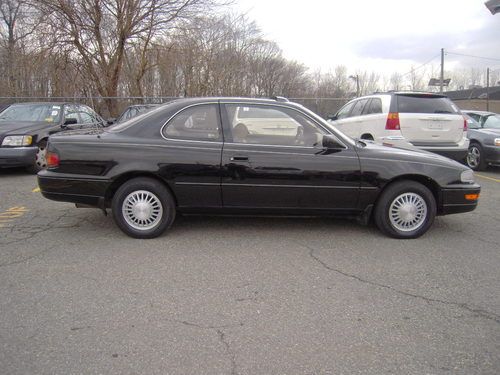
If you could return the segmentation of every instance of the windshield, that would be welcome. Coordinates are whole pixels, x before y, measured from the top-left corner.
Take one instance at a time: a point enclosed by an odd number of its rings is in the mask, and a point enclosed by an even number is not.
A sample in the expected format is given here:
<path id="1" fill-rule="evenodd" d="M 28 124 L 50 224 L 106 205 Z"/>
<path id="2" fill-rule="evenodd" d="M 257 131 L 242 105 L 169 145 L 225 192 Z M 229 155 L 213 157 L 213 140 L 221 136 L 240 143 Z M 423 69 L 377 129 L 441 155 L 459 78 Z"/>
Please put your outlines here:
<path id="1" fill-rule="evenodd" d="M 20 122 L 35 122 L 58 123 L 61 117 L 61 105 L 43 104 L 13 104 L 0 113 L 0 121 L 3 122 L 9 121 Z"/>
<path id="2" fill-rule="evenodd" d="M 483 125 L 484 128 L 491 128 L 500 129 L 500 115 L 491 115 L 487 117 Z"/>

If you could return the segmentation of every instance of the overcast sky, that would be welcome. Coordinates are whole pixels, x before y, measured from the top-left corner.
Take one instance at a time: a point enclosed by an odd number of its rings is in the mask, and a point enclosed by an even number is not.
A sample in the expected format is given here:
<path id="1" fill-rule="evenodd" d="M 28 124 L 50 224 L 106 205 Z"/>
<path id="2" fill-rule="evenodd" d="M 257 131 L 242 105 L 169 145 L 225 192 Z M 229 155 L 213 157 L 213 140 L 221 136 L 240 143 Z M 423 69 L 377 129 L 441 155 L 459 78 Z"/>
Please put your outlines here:
<path id="1" fill-rule="evenodd" d="M 500 14 L 492 15 L 484 5 L 484 0 L 336 0 L 236 0 L 237 11 L 247 13 L 249 18 L 257 23 L 268 39 L 276 41 L 284 52 L 285 57 L 299 61 L 312 69 L 328 70 L 338 65 L 347 65 L 349 72 L 362 71 L 373 71 L 389 74 L 395 71 L 404 73 L 431 60 L 435 67 L 439 66 L 440 49 L 450 52 L 445 61 L 445 68 L 466 67 L 489 67 L 500 70 Z M 452 55 L 451 52 L 463 54 L 490 57 L 498 60 L 488 60 Z"/>

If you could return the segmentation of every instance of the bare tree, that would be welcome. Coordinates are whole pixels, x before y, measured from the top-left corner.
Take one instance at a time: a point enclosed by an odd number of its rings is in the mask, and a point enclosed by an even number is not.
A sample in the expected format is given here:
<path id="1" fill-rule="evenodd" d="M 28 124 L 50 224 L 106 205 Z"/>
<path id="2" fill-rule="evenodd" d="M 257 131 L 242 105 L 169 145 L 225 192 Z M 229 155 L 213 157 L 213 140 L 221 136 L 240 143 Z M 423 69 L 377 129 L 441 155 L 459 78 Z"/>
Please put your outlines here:
<path id="1" fill-rule="evenodd" d="M 75 57 L 80 58 L 88 76 L 93 80 L 100 95 L 107 97 L 114 97 L 118 95 L 118 90 L 127 49 L 131 44 L 140 45 L 139 50 L 143 66 L 138 69 L 138 80 L 142 77 L 145 71 L 144 57 L 154 38 L 174 27 L 181 18 L 191 17 L 214 4 L 214 0 L 37 0 L 38 6 L 46 14 L 48 24 L 62 45 L 72 45 L 75 49 Z M 116 101 L 108 99 L 106 103 L 110 114 L 117 115 Z"/>

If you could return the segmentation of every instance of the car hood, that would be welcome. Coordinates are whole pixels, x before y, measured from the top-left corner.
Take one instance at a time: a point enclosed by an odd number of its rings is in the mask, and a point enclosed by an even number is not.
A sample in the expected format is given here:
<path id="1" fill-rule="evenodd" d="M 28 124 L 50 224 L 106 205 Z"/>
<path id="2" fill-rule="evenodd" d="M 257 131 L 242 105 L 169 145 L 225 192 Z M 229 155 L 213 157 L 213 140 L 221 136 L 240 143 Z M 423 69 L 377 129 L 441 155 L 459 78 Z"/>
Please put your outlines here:
<path id="1" fill-rule="evenodd" d="M 396 160 L 414 162 L 420 162 L 423 164 L 436 164 L 448 167 L 452 167 L 466 170 L 467 167 L 456 161 L 434 153 L 415 148 L 410 149 L 380 145 L 370 142 L 363 142 L 366 146 L 362 147 L 368 151 L 371 157 L 392 160 Z"/>
<path id="2" fill-rule="evenodd" d="M 483 128 L 481 129 L 471 129 L 468 131 L 473 132 L 478 132 L 483 134 L 495 136 L 499 136 L 500 134 L 500 129 L 488 128 Z"/>
<path id="3" fill-rule="evenodd" d="M 35 133 L 39 131 L 48 127 L 54 126 L 57 124 L 53 124 L 45 122 L 9 122 L 0 122 L 0 136 L 13 135 L 22 135 L 26 134 Z"/>

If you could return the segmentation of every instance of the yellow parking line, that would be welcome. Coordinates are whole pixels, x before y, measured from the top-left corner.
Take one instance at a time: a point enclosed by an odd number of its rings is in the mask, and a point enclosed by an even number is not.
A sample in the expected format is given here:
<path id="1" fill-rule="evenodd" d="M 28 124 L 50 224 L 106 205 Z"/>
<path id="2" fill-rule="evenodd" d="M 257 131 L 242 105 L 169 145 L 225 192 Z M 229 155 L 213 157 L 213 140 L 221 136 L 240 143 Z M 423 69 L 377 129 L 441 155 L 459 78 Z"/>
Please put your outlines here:
<path id="1" fill-rule="evenodd" d="M 32 190 L 33 193 L 37 193 L 40 192 L 40 188 L 38 187 Z"/>
<path id="2" fill-rule="evenodd" d="M 475 173 L 476 176 L 486 179 L 491 180 L 497 182 L 499 182 L 500 184 L 500 179 L 496 179 L 491 177 L 486 176 Z"/>

